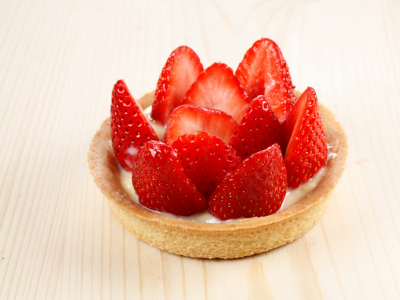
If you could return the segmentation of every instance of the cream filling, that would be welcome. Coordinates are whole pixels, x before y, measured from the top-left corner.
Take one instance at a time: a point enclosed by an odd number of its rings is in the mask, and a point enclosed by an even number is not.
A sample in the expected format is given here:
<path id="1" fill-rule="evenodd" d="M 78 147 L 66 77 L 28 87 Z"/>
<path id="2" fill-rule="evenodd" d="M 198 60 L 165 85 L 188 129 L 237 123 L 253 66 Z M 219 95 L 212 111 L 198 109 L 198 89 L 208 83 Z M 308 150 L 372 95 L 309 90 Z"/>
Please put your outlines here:
<path id="1" fill-rule="evenodd" d="M 287 208 L 293 205 L 302 199 L 306 195 L 316 187 L 323 176 L 325 172 L 326 168 L 323 168 L 312 178 L 308 181 L 297 188 L 293 189 L 288 188 L 286 194 L 285 198 L 279 211 Z M 220 223 L 238 221 L 245 218 L 222 221 L 216 218 L 206 211 L 206 212 L 195 214 L 187 217 L 181 216 L 176 216 L 169 213 L 153 211 L 155 212 L 172 218 L 191 221 L 195 222 L 208 223 Z M 141 205 L 139 202 L 139 199 L 133 187 L 132 182 L 132 173 L 126 171 L 120 167 L 120 183 L 125 192 L 129 195 L 132 200 Z M 327 160 L 332 159 L 337 155 L 334 153 L 330 153 Z"/>
<path id="2" fill-rule="evenodd" d="M 152 110 L 152 106 L 151 105 L 144 110 L 144 113 L 150 124 L 153 128 L 157 135 L 160 140 L 163 140 L 165 135 L 166 128 L 158 121 L 152 119 L 151 114 Z"/>

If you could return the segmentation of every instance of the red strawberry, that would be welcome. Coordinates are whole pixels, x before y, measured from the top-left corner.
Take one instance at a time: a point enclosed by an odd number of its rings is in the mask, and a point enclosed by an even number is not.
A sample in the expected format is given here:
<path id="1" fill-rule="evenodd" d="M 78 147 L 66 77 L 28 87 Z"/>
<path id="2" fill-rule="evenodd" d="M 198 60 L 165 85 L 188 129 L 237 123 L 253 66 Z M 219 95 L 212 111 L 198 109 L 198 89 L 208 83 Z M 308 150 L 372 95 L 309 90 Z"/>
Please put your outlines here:
<path id="1" fill-rule="evenodd" d="M 242 162 L 241 158 L 232 147 L 227 145 L 220 139 L 205 132 L 200 131 L 194 134 L 185 134 L 173 142 L 172 146 L 177 153 L 180 160 L 184 168 L 185 173 L 196 186 L 207 200 L 228 173 L 234 171 L 237 166 Z"/>
<path id="2" fill-rule="evenodd" d="M 185 174 L 182 166 L 178 159 L 176 152 L 169 146 L 157 141 L 150 141 L 143 146 L 139 151 L 132 168 L 132 182 L 141 204 L 153 210 L 171 213 L 175 215 L 187 216 L 199 212 L 206 211 L 207 202 L 195 186 Z"/>
<path id="3" fill-rule="evenodd" d="M 239 123 L 245 113 L 250 100 L 240 85 L 240 83 L 233 73 L 232 69 L 222 63 L 214 63 L 203 72 L 193 84 L 188 91 L 182 104 L 186 104 L 191 105 L 211 108 L 223 111 L 229 114 Z"/>
<path id="4" fill-rule="evenodd" d="M 170 145 L 181 135 L 189 133 L 195 133 L 198 131 L 204 131 L 210 134 L 218 137 L 226 143 L 228 143 L 231 137 L 238 125 L 236 121 L 229 115 L 219 110 L 201 107 L 197 107 L 189 105 L 182 105 L 174 110 L 170 117 L 166 130 L 165 139 L 166 143 Z"/>
<path id="5" fill-rule="evenodd" d="M 279 48 L 275 42 L 266 38 L 262 38 L 254 43 L 252 47 L 247 51 L 242 61 L 239 65 L 235 73 L 241 84 L 251 99 L 264 94 L 270 104 L 273 111 L 280 121 L 283 122 L 287 116 L 296 101 L 294 93 L 294 88 L 287 64 Z"/>
<path id="6" fill-rule="evenodd" d="M 120 164 L 125 170 L 129 171 L 132 169 L 133 161 L 140 147 L 149 140 L 159 140 L 154 130 L 146 118 L 141 108 L 133 98 L 123 80 L 119 80 L 114 86 L 112 94 L 111 117 L 111 132 L 112 144 L 115 157 Z"/>
<path id="7" fill-rule="evenodd" d="M 245 159 L 255 153 L 267 148 L 277 142 L 282 148 L 283 144 L 283 133 L 282 126 L 270 107 L 264 96 L 257 96 L 249 106 L 247 112 L 240 123 L 230 141 L 229 144 L 233 146 L 238 153 Z"/>
<path id="8" fill-rule="evenodd" d="M 327 146 L 322 122 L 319 110 L 317 97 L 314 89 L 309 87 L 301 96 L 286 120 L 284 124 L 285 138 L 287 145 L 285 160 L 288 177 L 288 187 L 295 188 L 307 181 L 315 175 L 321 168 L 325 166 L 327 159 Z"/>
<path id="9" fill-rule="evenodd" d="M 152 108 L 152 118 L 160 121 L 164 126 L 167 123 L 169 116 L 174 109 L 181 104 L 188 90 L 192 84 L 203 71 L 203 67 L 197 54 L 190 48 L 185 46 L 181 46 L 174 50 L 169 57 L 165 65 L 159 78 L 155 92 L 154 102 Z"/>
<path id="10" fill-rule="evenodd" d="M 269 215 L 278 211 L 281 206 L 286 194 L 287 179 L 285 166 L 279 146 L 276 144 L 265 150 L 258 152 L 242 162 L 233 173 L 228 174 L 209 199 L 208 209 L 211 214 L 222 220 L 235 219 L 243 217 L 247 218 L 252 217 L 260 217 Z"/>

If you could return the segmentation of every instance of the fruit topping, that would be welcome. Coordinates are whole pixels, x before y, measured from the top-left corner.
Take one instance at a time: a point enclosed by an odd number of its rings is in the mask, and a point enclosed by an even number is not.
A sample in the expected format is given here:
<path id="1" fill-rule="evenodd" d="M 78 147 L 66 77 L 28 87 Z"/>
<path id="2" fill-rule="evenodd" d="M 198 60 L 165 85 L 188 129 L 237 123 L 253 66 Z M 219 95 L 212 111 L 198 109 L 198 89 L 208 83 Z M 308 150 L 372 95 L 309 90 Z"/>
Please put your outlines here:
<path id="1" fill-rule="evenodd" d="M 152 108 L 152 118 L 159 121 L 165 126 L 172 111 L 181 104 L 189 88 L 197 78 L 203 71 L 203 67 L 197 54 L 190 48 L 186 46 L 181 46 L 174 50 L 169 57 L 163 69 L 159 78 L 155 92 L 154 100 Z"/>
<path id="2" fill-rule="evenodd" d="M 204 131 L 219 138 L 226 143 L 228 143 L 238 125 L 236 121 L 231 116 L 224 112 L 219 110 L 201 107 L 197 107 L 189 105 L 182 105 L 174 110 L 171 115 L 166 129 L 165 140 L 167 144 L 171 145 L 179 136 L 190 133 L 192 134 L 198 131 Z"/>
<path id="3" fill-rule="evenodd" d="M 294 93 L 294 88 L 287 64 L 279 48 L 275 42 L 266 38 L 262 38 L 254 43 L 252 47 L 247 51 L 242 61 L 239 65 L 235 74 L 248 95 L 252 99 L 260 95 L 264 95 L 270 104 L 273 111 L 280 121 L 283 122 L 287 116 L 296 101 Z"/>
<path id="4" fill-rule="evenodd" d="M 245 115 L 234 133 L 229 143 L 231 145 L 232 145 L 241 157 L 246 158 L 257 152 L 266 149 L 277 142 L 282 149 L 283 143 L 283 133 L 282 126 L 270 107 L 264 96 L 261 95 L 256 97 L 249 106 Z"/>
<path id="5" fill-rule="evenodd" d="M 132 182 L 140 203 L 150 209 L 182 216 L 188 216 L 198 212 L 206 211 L 207 201 L 196 188 L 196 187 L 184 173 L 182 164 L 180 163 L 176 152 L 169 146 L 157 141 L 150 141 L 143 146 L 139 151 L 132 168 Z"/>
<path id="6" fill-rule="evenodd" d="M 299 99 L 283 125 L 284 125 L 284 138 L 287 145 L 285 157 L 288 179 L 288 187 L 295 188 L 309 180 L 326 164 L 328 151 L 322 122 L 319 110 L 317 97 L 314 89 L 309 87 L 305 91 Z"/>
<path id="7" fill-rule="evenodd" d="M 146 118 L 141 108 L 130 93 L 124 81 L 120 79 L 114 86 L 112 93 L 111 118 L 111 136 L 114 155 L 121 166 L 127 171 L 131 171 L 134 158 L 135 158 L 140 147 L 149 140 L 159 140 L 154 130 Z"/>
<path id="8" fill-rule="evenodd" d="M 223 111 L 231 115 L 239 123 L 245 113 L 250 100 L 240 85 L 239 81 L 235 76 L 231 68 L 222 63 L 214 63 L 203 72 L 193 84 L 188 91 L 182 104 L 205 107 Z"/>
<path id="9" fill-rule="evenodd" d="M 242 162 L 242 159 L 231 146 L 224 143 L 221 139 L 206 132 L 200 131 L 194 134 L 185 134 L 173 142 L 172 147 L 178 154 L 180 161 L 184 168 L 184 172 L 207 200 L 217 187 L 222 181 L 228 173 L 234 171 L 237 166 Z"/>
<path id="10" fill-rule="evenodd" d="M 271 39 L 261 38 L 249 49 L 234 74 L 231 68 L 222 63 L 214 63 L 204 71 L 199 58 L 193 50 L 185 46 L 179 47 L 172 52 L 163 69 L 158 81 L 153 104 L 147 118 L 128 90 L 124 81 L 120 80 L 115 84 L 112 95 L 111 116 L 111 134 L 113 150 L 116 158 L 124 169 L 132 172 L 132 182 L 140 203 L 150 209 L 185 216 L 208 210 L 212 215 L 222 220 L 267 216 L 279 210 L 286 195 L 286 188 L 296 188 L 310 179 L 326 165 L 328 150 L 316 94 L 313 88 L 307 88 L 297 102 L 288 67 L 278 46 Z M 164 143 L 160 142 L 149 120 L 154 123 L 155 128 L 165 129 Z"/>
<path id="11" fill-rule="evenodd" d="M 211 196 L 209 200 L 208 207 L 209 212 L 216 217 L 222 220 L 266 216 L 275 213 L 281 206 L 286 194 L 287 179 L 286 170 L 281 151 L 278 145 L 274 145 L 265 150 L 259 152 L 246 159 L 233 172 L 229 173 Z"/>

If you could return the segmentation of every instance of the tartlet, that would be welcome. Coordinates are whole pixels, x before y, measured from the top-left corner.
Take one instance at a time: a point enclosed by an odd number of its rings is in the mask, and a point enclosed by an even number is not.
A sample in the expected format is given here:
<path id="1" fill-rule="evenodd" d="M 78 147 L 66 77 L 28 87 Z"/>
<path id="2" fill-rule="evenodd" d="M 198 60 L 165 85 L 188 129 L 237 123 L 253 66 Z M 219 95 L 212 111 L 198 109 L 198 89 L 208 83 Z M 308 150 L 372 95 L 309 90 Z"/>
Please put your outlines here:
<path id="1" fill-rule="evenodd" d="M 110 134 L 110 118 L 105 120 L 93 138 L 88 155 L 88 163 L 95 182 L 106 198 L 114 215 L 129 232 L 139 239 L 162 250 L 189 257 L 204 258 L 222 258 L 226 259 L 244 257 L 267 251 L 286 244 L 300 237 L 314 226 L 321 218 L 330 202 L 331 196 L 345 169 L 348 148 L 346 135 L 341 125 L 329 109 L 320 104 L 320 111 L 325 131 L 327 144 L 331 146 L 329 159 L 324 174 L 315 188 L 294 205 L 269 216 L 251 218 L 238 221 L 213 224 L 193 222 L 169 217 L 152 211 L 133 201 L 123 189 L 120 183 L 120 169 L 113 153 Z M 145 95 L 137 101 L 144 109 L 151 105 L 154 97 L 154 91 Z"/>

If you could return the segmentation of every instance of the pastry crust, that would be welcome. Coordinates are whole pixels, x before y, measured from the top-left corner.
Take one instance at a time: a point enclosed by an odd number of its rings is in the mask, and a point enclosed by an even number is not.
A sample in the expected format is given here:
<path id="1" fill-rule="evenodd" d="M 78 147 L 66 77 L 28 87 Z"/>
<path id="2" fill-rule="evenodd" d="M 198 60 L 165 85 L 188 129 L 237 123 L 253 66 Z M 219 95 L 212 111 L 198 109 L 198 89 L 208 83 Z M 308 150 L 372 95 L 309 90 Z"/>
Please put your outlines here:
<path id="1" fill-rule="evenodd" d="M 114 157 L 110 139 L 110 119 L 105 119 L 92 141 L 88 155 L 88 163 L 95 182 L 107 199 L 111 209 L 117 218 L 126 229 L 139 239 L 162 250 L 181 255 L 200 258 L 238 258 L 264 252 L 286 244 L 300 237 L 317 223 L 324 213 L 330 201 L 333 190 L 341 178 L 345 168 L 348 149 L 347 138 L 342 126 L 337 122 L 333 113 L 321 104 L 320 109 L 325 131 L 327 143 L 334 147 L 329 150 L 337 155 L 328 161 L 325 173 L 316 187 L 297 203 L 283 210 L 269 216 L 258 218 L 251 218 L 239 221 L 215 224 L 201 223 L 171 218 L 149 210 L 133 201 L 124 191 L 120 184 L 119 177 L 119 166 Z M 148 93 L 138 101 L 144 109 L 151 104 L 153 99 L 153 93 Z"/>

